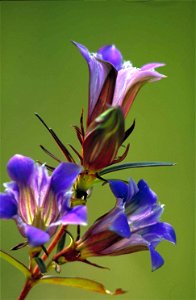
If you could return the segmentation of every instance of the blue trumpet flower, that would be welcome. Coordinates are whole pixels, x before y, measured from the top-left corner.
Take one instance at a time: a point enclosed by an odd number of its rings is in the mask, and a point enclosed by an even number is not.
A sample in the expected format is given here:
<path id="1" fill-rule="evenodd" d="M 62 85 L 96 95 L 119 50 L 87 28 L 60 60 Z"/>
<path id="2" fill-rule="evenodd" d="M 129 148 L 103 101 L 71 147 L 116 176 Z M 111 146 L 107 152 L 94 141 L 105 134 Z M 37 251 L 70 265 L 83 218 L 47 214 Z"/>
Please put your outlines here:
<path id="1" fill-rule="evenodd" d="M 140 180 L 138 184 L 137 184 L 131 179 L 128 184 L 119 180 L 110 180 L 110 187 L 117 200 L 116 205 L 113 209 L 103 216 L 98 219 L 88 230 L 78 242 L 76 248 L 80 253 L 81 260 L 93 256 L 112 256 L 121 255 L 144 250 L 149 250 L 151 258 L 152 266 L 153 271 L 162 266 L 164 262 L 163 258 L 155 249 L 158 244 L 163 240 L 167 240 L 173 243 L 176 243 L 176 236 L 173 227 L 169 224 L 164 222 L 160 222 L 160 216 L 162 215 L 164 206 L 158 203 L 156 194 L 152 191 L 144 180 Z"/>

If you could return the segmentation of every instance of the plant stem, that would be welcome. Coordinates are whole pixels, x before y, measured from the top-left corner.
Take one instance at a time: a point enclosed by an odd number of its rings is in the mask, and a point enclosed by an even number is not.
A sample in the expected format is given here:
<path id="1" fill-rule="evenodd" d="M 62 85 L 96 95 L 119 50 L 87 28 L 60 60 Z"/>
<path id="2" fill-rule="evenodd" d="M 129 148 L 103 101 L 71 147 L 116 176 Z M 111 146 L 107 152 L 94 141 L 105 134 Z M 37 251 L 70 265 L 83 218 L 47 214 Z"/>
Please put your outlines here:
<path id="1" fill-rule="evenodd" d="M 47 250 L 48 256 L 45 252 L 42 256 L 42 260 L 45 261 L 56 246 L 59 241 L 63 235 L 67 226 L 67 225 L 65 226 L 61 226 L 59 230 L 56 234 L 53 240 L 48 247 Z M 39 276 L 40 271 L 38 266 L 36 266 L 33 272 L 33 277 L 36 278 L 38 274 Z"/>
<path id="2" fill-rule="evenodd" d="M 31 280 L 27 280 L 20 295 L 19 294 L 18 300 L 23 300 L 25 299 L 27 295 L 30 291 L 33 286 L 33 281 Z"/>

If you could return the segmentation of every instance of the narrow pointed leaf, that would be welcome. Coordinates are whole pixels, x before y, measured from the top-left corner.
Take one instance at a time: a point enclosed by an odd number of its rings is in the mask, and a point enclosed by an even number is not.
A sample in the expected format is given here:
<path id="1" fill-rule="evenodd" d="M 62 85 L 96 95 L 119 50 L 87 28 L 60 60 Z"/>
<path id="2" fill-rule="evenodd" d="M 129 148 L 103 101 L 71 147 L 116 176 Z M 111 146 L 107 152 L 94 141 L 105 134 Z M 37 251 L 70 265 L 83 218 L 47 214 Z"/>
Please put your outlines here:
<path id="1" fill-rule="evenodd" d="M 53 284 L 67 286 L 80 288 L 82 289 L 109 295 L 116 295 L 125 293 L 126 292 L 121 289 L 118 289 L 114 292 L 108 291 L 110 290 L 105 289 L 104 285 L 98 282 L 88 279 L 76 277 L 65 277 L 67 278 L 48 276 L 44 276 L 43 278 L 38 281 L 37 282 L 37 283 L 48 284 Z"/>
<path id="2" fill-rule="evenodd" d="M 81 134 L 84 139 L 85 132 L 84 129 L 84 124 L 83 120 L 84 114 L 84 110 L 82 107 L 82 110 L 80 118 L 80 124 Z"/>
<path id="3" fill-rule="evenodd" d="M 74 152 L 78 157 L 80 160 L 80 162 L 82 162 L 82 158 L 83 159 L 79 152 L 70 144 L 68 144 Z"/>
<path id="4" fill-rule="evenodd" d="M 132 168 L 150 167 L 157 167 L 170 166 L 174 166 L 175 164 L 176 163 L 168 162 L 134 162 L 132 163 L 128 163 L 122 164 L 115 166 L 103 169 L 103 170 L 99 172 L 99 176 L 100 174 L 101 176 L 105 174 L 122 170 Z"/>
<path id="5" fill-rule="evenodd" d="M 44 165 L 48 170 L 49 171 L 53 172 L 55 168 L 56 167 L 53 167 L 38 160 L 36 160 L 37 163 L 41 165 L 43 165 L 44 163 Z"/>
<path id="6" fill-rule="evenodd" d="M 123 142 L 128 138 L 133 131 L 135 127 L 135 119 L 132 124 L 125 132 L 124 138 Z"/>
<path id="7" fill-rule="evenodd" d="M 82 146 L 83 143 L 83 138 L 80 128 L 77 126 L 73 126 L 73 127 L 75 131 L 79 141 Z"/>
<path id="8" fill-rule="evenodd" d="M 40 145 L 40 148 L 48 155 L 58 162 L 61 163 L 61 160 L 59 159 L 52 153 L 48 150 L 42 145 Z"/>
<path id="9" fill-rule="evenodd" d="M 79 260 L 82 262 L 90 265 L 98 268 L 103 269 L 110 270 L 110 268 L 106 267 L 93 263 L 86 259 L 82 260 Z"/>
<path id="10" fill-rule="evenodd" d="M 129 151 L 130 145 L 131 144 L 128 144 L 123 154 L 119 157 L 115 159 L 112 163 L 113 164 L 119 163 L 119 162 L 123 161 L 126 157 Z"/>
<path id="11" fill-rule="evenodd" d="M 61 141 L 53 130 L 53 129 L 48 127 L 48 126 L 45 122 L 39 115 L 38 113 L 35 113 L 35 115 L 41 122 L 45 127 L 51 135 L 63 153 L 68 161 L 73 162 L 74 162 L 73 158 L 69 152 L 66 147 Z"/>
<path id="12" fill-rule="evenodd" d="M 1 257 L 8 262 L 13 266 L 22 272 L 25 276 L 26 277 L 30 277 L 31 275 L 31 274 L 28 268 L 22 263 L 10 255 L 5 252 L 1 250 L 0 251 L 0 257 Z"/>
<path id="13" fill-rule="evenodd" d="M 42 274 L 47 273 L 47 270 L 45 264 L 41 258 L 39 257 L 34 257 L 35 260 Z"/>
<path id="14" fill-rule="evenodd" d="M 13 251 L 18 250 L 22 248 L 23 248 L 28 245 L 28 242 L 24 242 L 20 243 L 10 249 L 11 250 L 15 250 Z"/>

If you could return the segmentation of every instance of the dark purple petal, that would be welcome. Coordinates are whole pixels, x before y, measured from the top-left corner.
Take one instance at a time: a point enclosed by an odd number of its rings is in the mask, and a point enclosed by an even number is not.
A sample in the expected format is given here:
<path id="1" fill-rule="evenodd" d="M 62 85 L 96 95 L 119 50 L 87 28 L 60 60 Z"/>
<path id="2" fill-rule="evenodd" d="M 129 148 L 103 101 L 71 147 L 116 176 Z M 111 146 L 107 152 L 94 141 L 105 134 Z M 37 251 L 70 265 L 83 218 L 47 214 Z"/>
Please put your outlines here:
<path id="1" fill-rule="evenodd" d="M 134 211 L 136 214 L 136 210 L 138 210 L 137 212 L 138 214 L 144 212 L 145 209 L 149 210 L 150 209 L 151 211 L 151 207 L 157 200 L 157 195 L 152 191 L 144 180 L 140 180 L 138 183 L 139 192 L 132 198 L 129 198 L 126 203 L 126 208 L 127 214 L 132 214 Z"/>
<path id="2" fill-rule="evenodd" d="M 109 180 L 109 184 L 112 191 L 116 198 L 120 198 L 124 200 L 128 199 L 127 198 L 128 192 L 128 185 L 124 182 L 120 180 Z"/>
<path id="3" fill-rule="evenodd" d="M 83 225 L 87 225 L 87 210 L 86 206 L 82 205 L 78 205 L 70 209 L 66 212 L 64 214 L 58 221 L 51 224 L 50 226 L 56 226 L 61 224 L 66 225 L 70 224 Z"/>
<path id="4" fill-rule="evenodd" d="M 17 204 L 14 198 L 11 194 L 0 194 L 0 218 L 3 219 L 9 219 L 14 217 L 17 213 Z"/>
<path id="5" fill-rule="evenodd" d="M 34 162 L 31 158 L 20 155 L 16 154 L 18 155 L 14 155 L 8 162 L 7 168 L 10 178 L 15 181 L 19 184 L 27 185 L 33 173 L 34 169 Z"/>
<path id="6" fill-rule="evenodd" d="M 120 198 L 124 200 L 125 202 L 132 198 L 139 190 L 135 182 L 131 179 L 130 180 L 128 184 L 120 180 L 111 180 L 109 181 L 110 187 L 112 191 L 116 198 Z"/>
<path id="7" fill-rule="evenodd" d="M 65 192 L 69 189 L 71 188 L 77 177 L 81 171 L 81 167 L 73 163 L 61 163 L 54 171 L 52 175 L 51 180 L 50 187 L 52 191 L 56 194 L 63 192 Z"/>
<path id="8" fill-rule="evenodd" d="M 25 235 L 27 238 L 30 245 L 30 246 L 35 247 L 42 245 L 50 240 L 50 235 L 44 231 L 40 229 L 33 226 L 27 225 L 25 225 Z"/>
<path id="9" fill-rule="evenodd" d="M 128 193 L 127 198 L 126 202 L 127 201 L 132 198 L 137 194 L 139 190 L 137 185 L 133 179 L 130 179 L 128 183 Z"/>
<path id="10" fill-rule="evenodd" d="M 164 261 L 162 257 L 153 247 L 149 246 L 150 255 L 151 255 L 152 271 L 154 271 L 159 268 L 164 264 Z"/>
<path id="11" fill-rule="evenodd" d="M 101 48 L 97 51 L 98 58 L 100 58 L 105 61 L 110 63 L 111 64 L 118 70 L 122 67 L 123 59 L 123 58 L 120 51 L 113 45 L 107 45 Z"/>
<path id="12" fill-rule="evenodd" d="M 119 214 L 114 219 L 112 223 L 109 227 L 109 230 L 113 231 L 119 235 L 125 238 L 129 238 L 131 234 L 130 228 L 128 223 L 126 215 L 122 212 L 121 213 L 117 213 Z"/>
<path id="13" fill-rule="evenodd" d="M 160 222 L 155 224 L 144 228 L 138 231 L 148 242 L 152 243 L 160 241 L 164 239 L 165 239 L 173 243 L 176 243 L 176 236 L 175 232 L 173 228 L 170 224 Z"/>

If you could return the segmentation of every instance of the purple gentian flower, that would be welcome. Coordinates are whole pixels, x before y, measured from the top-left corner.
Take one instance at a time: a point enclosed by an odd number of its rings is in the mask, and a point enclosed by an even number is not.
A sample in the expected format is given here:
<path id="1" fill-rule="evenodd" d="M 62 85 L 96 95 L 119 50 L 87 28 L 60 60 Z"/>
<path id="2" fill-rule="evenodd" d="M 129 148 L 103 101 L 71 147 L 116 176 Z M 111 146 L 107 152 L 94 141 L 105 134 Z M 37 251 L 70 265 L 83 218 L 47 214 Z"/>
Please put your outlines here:
<path id="1" fill-rule="evenodd" d="M 134 100 L 136 95 L 142 86 L 147 82 L 153 82 L 166 77 L 158 72 L 154 69 L 165 65 L 162 63 L 149 63 L 140 68 L 133 67 L 130 61 L 123 61 L 123 58 L 119 50 L 113 45 L 107 45 L 101 48 L 95 53 L 90 53 L 86 47 L 78 43 L 74 42 L 74 43 L 88 63 L 90 79 L 89 86 L 89 99 L 87 125 L 88 125 L 100 114 L 110 106 L 119 106 L 123 109 L 124 116 L 126 116 Z"/>
<path id="2" fill-rule="evenodd" d="M 171 225 L 167 223 L 160 222 L 160 217 L 163 212 L 163 205 L 157 203 L 157 196 L 148 186 L 144 180 L 140 180 L 137 185 L 133 180 L 130 180 L 128 184 L 118 180 L 111 180 L 110 185 L 111 189 L 117 199 L 117 204 L 112 210 L 97 220 L 88 230 L 78 243 L 76 248 L 80 253 L 81 260 L 93 256 L 103 256 L 108 255 L 112 256 L 121 255 L 144 250 L 149 250 L 150 252 L 152 265 L 152 270 L 156 270 L 157 268 L 161 267 L 164 261 L 160 254 L 155 249 L 158 244 L 164 239 L 176 244 L 176 239 L 175 232 Z"/>
<path id="3" fill-rule="evenodd" d="M 44 164 L 41 166 L 35 163 L 31 158 L 20 155 L 14 155 L 9 161 L 7 166 L 8 174 L 13 181 L 9 183 L 5 184 L 5 193 L 0 194 L 0 218 L 5 219 L 11 219 L 15 220 L 21 234 L 26 237 L 30 246 L 34 247 L 42 245 L 48 241 L 55 232 L 58 225 L 77 224 L 86 225 L 86 207 L 81 205 L 70 208 L 69 202 L 72 193 L 71 188 L 81 170 L 81 167 L 72 163 L 61 163 L 54 171 L 50 177 Z"/>

